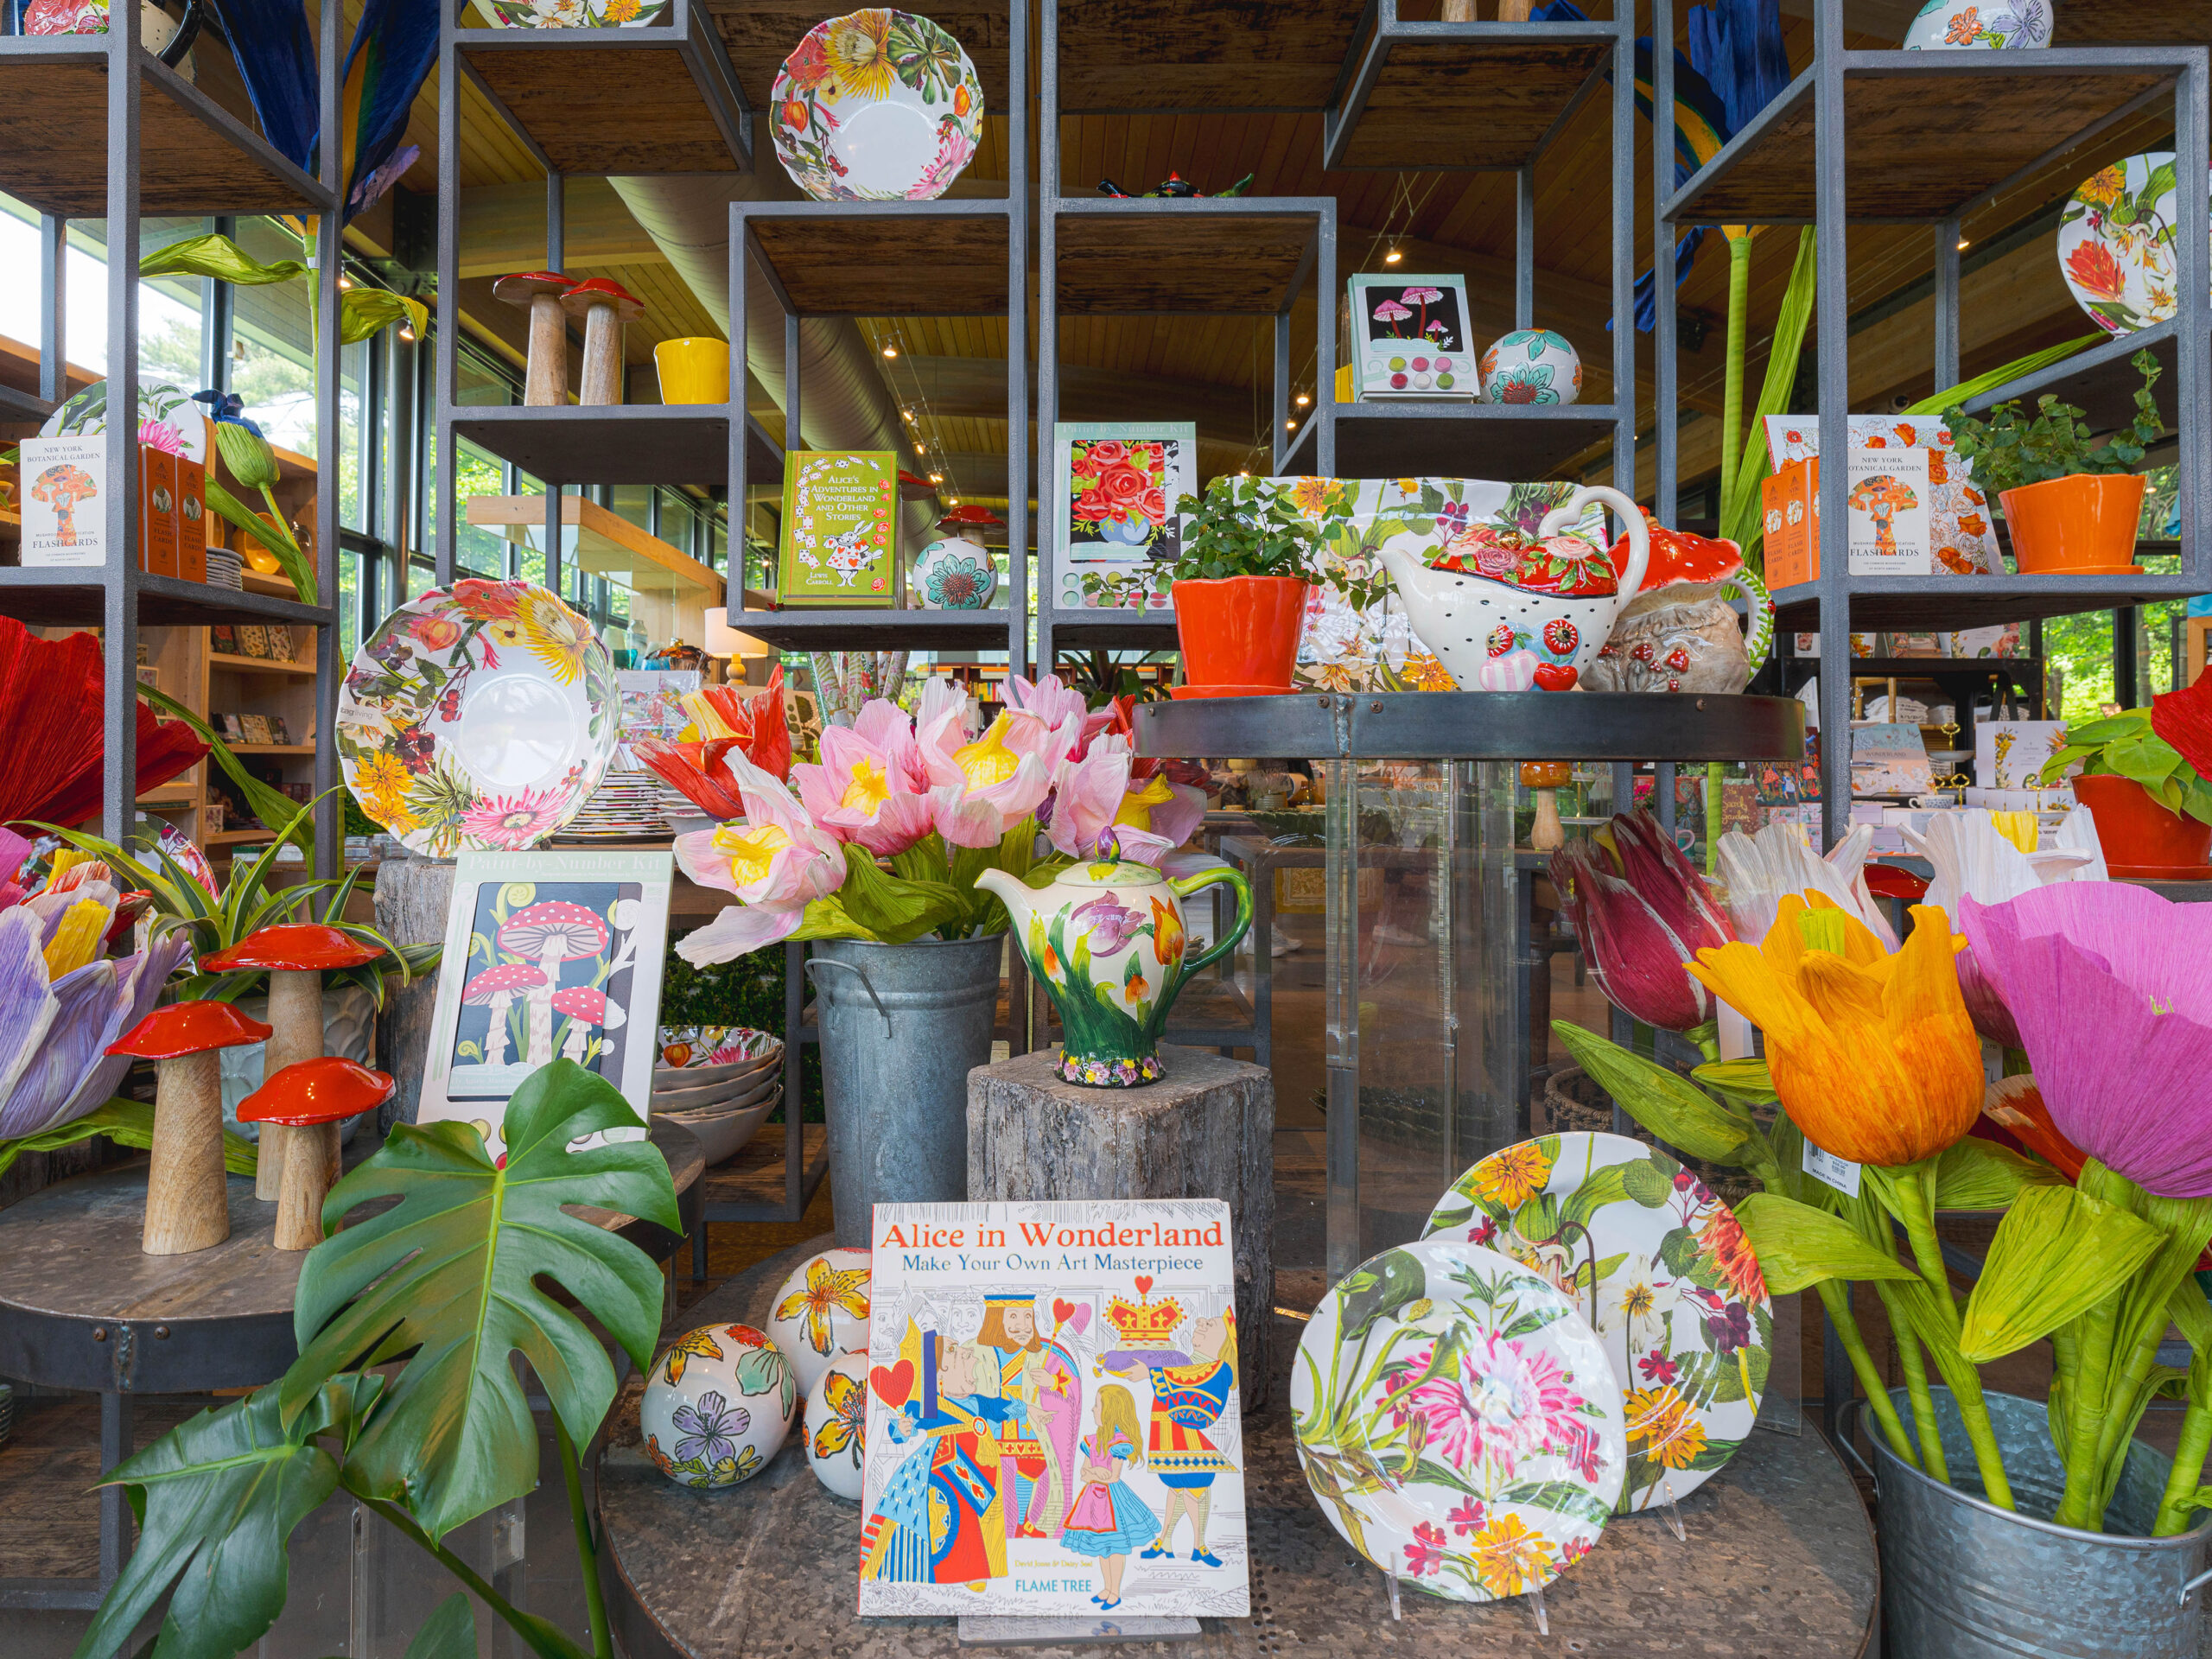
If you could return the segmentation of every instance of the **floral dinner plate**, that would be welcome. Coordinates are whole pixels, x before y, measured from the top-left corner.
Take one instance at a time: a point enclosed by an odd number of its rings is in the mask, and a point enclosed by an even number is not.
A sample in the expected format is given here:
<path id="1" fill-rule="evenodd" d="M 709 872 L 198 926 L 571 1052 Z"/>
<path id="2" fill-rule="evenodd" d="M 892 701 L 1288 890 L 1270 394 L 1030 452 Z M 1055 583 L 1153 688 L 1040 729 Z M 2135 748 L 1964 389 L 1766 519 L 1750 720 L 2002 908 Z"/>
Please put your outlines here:
<path id="1" fill-rule="evenodd" d="M 443 858 L 462 850 L 522 850 L 539 844 L 575 817 L 603 777 L 618 744 L 620 702 L 612 661 L 588 621 L 547 589 L 524 582 L 466 579 L 448 589 L 430 589 L 391 613 L 354 656 L 340 689 L 336 736 L 344 779 L 364 809 L 416 853 Z"/>
<path id="2" fill-rule="evenodd" d="M 2155 151 L 2128 157 L 2094 174 L 2079 187 L 2062 213 L 2056 246 L 2063 278 L 2080 306 L 2109 334 L 2124 335 L 2176 315 L 2180 254 L 2176 160 L 2174 152 Z"/>
<path id="3" fill-rule="evenodd" d="M 203 465 L 208 461 L 207 424 L 202 407 L 176 385 L 141 376 L 137 385 L 140 442 Z M 108 383 L 103 380 L 92 383 L 56 408 L 41 426 L 39 436 L 95 435 L 106 431 Z"/>
<path id="4" fill-rule="evenodd" d="M 478 0 L 479 8 L 496 27 L 539 29 L 641 27 L 662 22 L 668 10 L 667 0 Z"/>
<path id="5" fill-rule="evenodd" d="M 1767 1379 L 1773 1333 L 1771 1306 L 1757 1262 L 1731 1209 L 1669 1154 L 1626 1136 L 1570 1132 L 1504 1147 L 1470 1169 L 1439 1204 L 1427 1225 L 1429 1239 L 1454 1238 L 1502 1251 L 1573 1299 L 1583 1318 L 1599 1332 L 1625 1394 L 1629 1464 L 1620 1508 L 1627 1513 L 1683 1497 L 1727 1461 L 1751 1430 Z"/>
<path id="6" fill-rule="evenodd" d="M 929 18 L 901 10 L 870 8 L 824 21 L 811 29 L 782 66 L 771 92 L 777 157 L 796 184 L 820 200 L 931 200 L 942 195 L 974 156 L 983 114 L 982 90 L 973 65 L 959 42 Z"/>
<path id="7" fill-rule="evenodd" d="M 1541 1588 L 1590 1551 L 1616 1508 L 1629 1459 L 1620 1389 L 1601 1342 L 1566 1296 L 1539 1275 L 1489 1249 L 1432 1237 L 1375 1255 L 1332 1287 L 1306 1326 L 1291 1380 L 1294 1426 L 1301 1467 L 1323 1510 L 1343 1537 L 1370 1561 L 1410 1586 L 1449 1600 L 1481 1603 Z"/>

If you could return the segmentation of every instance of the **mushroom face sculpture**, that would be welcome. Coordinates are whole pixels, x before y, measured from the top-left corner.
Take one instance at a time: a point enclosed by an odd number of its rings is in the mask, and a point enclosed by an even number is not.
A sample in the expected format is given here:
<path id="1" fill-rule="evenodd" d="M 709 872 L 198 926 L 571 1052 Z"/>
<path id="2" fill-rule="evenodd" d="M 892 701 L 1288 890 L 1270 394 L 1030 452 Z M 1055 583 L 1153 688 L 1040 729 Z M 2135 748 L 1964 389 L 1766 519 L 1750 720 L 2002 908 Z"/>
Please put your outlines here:
<path id="1" fill-rule="evenodd" d="M 622 403 L 623 325 L 643 315 L 644 305 L 610 278 L 593 278 L 576 284 L 562 296 L 560 303 L 569 315 L 585 319 L 584 353 L 578 398 L 580 405 L 613 405 Z"/>
<path id="2" fill-rule="evenodd" d="M 110 1054 L 152 1058 L 158 1061 L 155 1125 L 141 1251 L 152 1255 L 187 1254 L 209 1248 L 227 1238 L 230 1230 L 223 1145 L 219 1049 L 268 1039 L 272 1028 L 246 1017 L 228 1002 L 190 1001 L 158 1007 L 105 1051 Z"/>
<path id="3" fill-rule="evenodd" d="M 201 972 L 226 974 L 258 969 L 269 973 L 268 1003 L 271 1033 L 264 1063 L 264 1077 L 325 1052 L 321 982 L 323 971 L 361 966 L 382 953 L 336 927 L 316 924 L 283 924 L 262 929 L 227 950 L 200 958 Z M 288 1154 L 289 1131 L 279 1129 L 264 1139 L 255 1194 L 265 1201 L 276 1199 Z M 323 1146 L 334 1179 L 340 1155 L 335 1128 L 317 1141 Z"/>
<path id="4" fill-rule="evenodd" d="M 510 963 L 492 968 L 466 982 L 462 1001 L 468 1006 L 488 1006 L 489 1020 L 484 1044 L 483 1065 L 490 1067 L 506 1065 L 507 1014 L 515 996 L 549 983 L 542 969 L 524 963 Z"/>
<path id="5" fill-rule="evenodd" d="M 238 1120 L 289 1129 L 276 1227 L 275 1249 L 286 1251 L 309 1249 L 323 1237 L 321 1214 L 324 1199 L 335 1179 L 335 1172 L 327 1167 L 319 1149 L 326 1136 L 334 1137 L 342 1121 L 379 1107 L 393 1091 L 392 1077 L 340 1057 L 321 1057 L 283 1068 L 239 1104 Z"/>
<path id="6" fill-rule="evenodd" d="M 512 915 L 499 931 L 499 941 L 502 950 L 536 962 L 544 982 L 527 988 L 528 1044 L 524 1063 L 535 1069 L 553 1058 L 553 999 L 563 963 L 598 956 L 612 938 L 607 924 L 590 909 L 568 901 L 549 900 L 529 906 Z"/>
<path id="7" fill-rule="evenodd" d="M 499 301 L 528 310 L 530 323 L 526 363 L 524 405 L 530 407 L 557 406 L 565 404 L 568 345 L 566 318 L 561 297 L 577 285 L 576 280 L 555 272 L 541 271 L 505 275 L 494 281 L 493 293 Z"/>

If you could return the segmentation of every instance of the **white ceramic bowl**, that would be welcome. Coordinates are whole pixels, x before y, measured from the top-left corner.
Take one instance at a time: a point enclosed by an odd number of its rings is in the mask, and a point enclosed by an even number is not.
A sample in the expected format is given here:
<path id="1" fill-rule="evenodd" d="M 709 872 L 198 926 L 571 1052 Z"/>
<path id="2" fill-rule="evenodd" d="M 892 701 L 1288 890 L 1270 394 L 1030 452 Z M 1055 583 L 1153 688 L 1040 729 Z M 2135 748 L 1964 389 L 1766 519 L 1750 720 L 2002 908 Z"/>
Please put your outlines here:
<path id="1" fill-rule="evenodd" d="M 702 1089 L 682 1090 L 655 1090 L 652 1100 L 655 1109 L 672 1113 L 684 1113 L 711 1109 L 734 1109 L 747 1106 L 781 1084 L 780 1071 L 767 1071 L 754 1077 L 706 1085 Z"/>
<path id="2" fill-rule="evenodd" d="M 780 1094 L 772 1094 L 750 1106 L 733 1111 L 683 1116 L 658 1114 L 691 1133 L 701 1143 L 704 1164 L 710 1168 L 728 1160 L 747 1146 L 779 1100 Z"/>

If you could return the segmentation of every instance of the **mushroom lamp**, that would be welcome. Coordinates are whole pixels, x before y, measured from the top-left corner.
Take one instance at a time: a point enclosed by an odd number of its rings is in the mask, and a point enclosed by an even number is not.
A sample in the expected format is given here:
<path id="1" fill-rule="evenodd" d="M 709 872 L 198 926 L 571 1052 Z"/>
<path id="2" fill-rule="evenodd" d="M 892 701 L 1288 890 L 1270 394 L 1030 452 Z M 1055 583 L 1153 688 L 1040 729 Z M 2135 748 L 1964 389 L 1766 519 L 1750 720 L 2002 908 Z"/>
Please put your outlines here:
<path id="1" fill-rule="evenodd" d="M 341 1122 L 380 1106 L 393 1093 L 393 1078 L 341 1057 L 319 1057 L 278 1070 L 239 1104 L 238 1120 L 289 1129 L 275 1234 L 275 1249 L 283 1251 L 307 1250 L 322 1239 L 321 1208 L 336 1175 L 325 1163 L 321 1149 L 326 1136 L 334 1136 Z"/>
<path id="2" fill-rule="evenodd" d="M 565 403 L 567 374 L 567 325 L 561 298 L 576 285 L 576 280 L 550 270 L 505 275 L 494 281 L 493 294 L 499 301 L 529 311 L 529 325 L 524 404 L 529 407 L 560 406 Z"/>
<path id="3" fill-rule="evenodd" d="M 157 1089 L 141 1251 L 151 1255 L 181 1255 L 210 1248 L 228 1237 L 230 1227 L 223 1144 L 219 1049 L 268 1039 L 272 1028 L 246 1016 L 228 1002 L 197 1001 L 160 1006 L 106 1050 L 106 1053 L 157 1060 Z"/>
<path id="4" fill-rule="evenodd" d="M 568 315 L 583 318 L 585 325 L 584 353 L 578 400 L 582 406 L 619 405 L 622 399 L 623 325 L 643 315 L 643 303 L 610 278 L 592 278 L 575 284 L 561 296 L 560 303 Z"/>
<path id="5" fill-rule="evenodd" d="M 525 993 L 549 983 L 543 970 L 526 963 L 509 963 L 493 967 L 465 982 L 462 999 L 465 1005 L 489 1007 L 489 1020 L 483 1046 L 483 1064 L 488 1067 L 506 1065 L 507 1014 L 516 993 Z"/>
<path id="6" fill-rule="evenodd" d="M 1556 790 L 1573 782 L 1573 763 L 1565 761 L 1522 762 L 1520 768 L 1521 783 L 1532 791 L 1535 812 L 1529 842 L 1536 851 L 1554 851 L 1564 845 L 1564 831 L 1556 804 Z"/>
<path id="7" fill-rule="evenodd" d="M 1602 691 L 1678 691 L 1734 694 L 1741 691 L 1771 646 L 1774 604 L 1761 580 L 1745 566 L 1738 543 L 1649 523 L 1649 564 L 1642 586 L 1616 619 L 1606 643 L 1584 677 L 1588 689 Z M 1609 550 L 1616 571 L 1624 569 L 1631 547 L 1625 536 Z M 1748 601 L 1749 638 L 1732 603 L 1736 597 Z"/>
<path id="8" fill-rule="evenodd" d="M 264 927 L 228 949 L 200 958 L 201 972 L 226 974 L 259 969 L 269 973 L 268 1009 L 271 1031 L 264 1063 L 264 1077 L 300 1061 L 321 1057 L 325 1052 L 321 995 L 323 971 L 358 967 L 375 959 L 382 952 L 334 925 L 293 923 Z M 277 1132 L 273 1143 L 264 1135 L 255 1194 L 264 1201 L 276 1200 L 289 1154 L 284 1146 L 289 1133 Z M 334 1128 L 323 1142 L 334 1179 L 340 1158 Z"/>
<path id="9" fill-rule="evenodd" d="M 543 982 L 528 988 L 528 1044 L 524 1063 L 535 1070 L 552 1060 L 553 1001 L 563 963 L 596 957 L 613 937 L 606 922 L 589 908 L 568 901 L 549 900 L 531 905 L 512 915 L 497 936 L 502 950 L 536 962 Z"/>

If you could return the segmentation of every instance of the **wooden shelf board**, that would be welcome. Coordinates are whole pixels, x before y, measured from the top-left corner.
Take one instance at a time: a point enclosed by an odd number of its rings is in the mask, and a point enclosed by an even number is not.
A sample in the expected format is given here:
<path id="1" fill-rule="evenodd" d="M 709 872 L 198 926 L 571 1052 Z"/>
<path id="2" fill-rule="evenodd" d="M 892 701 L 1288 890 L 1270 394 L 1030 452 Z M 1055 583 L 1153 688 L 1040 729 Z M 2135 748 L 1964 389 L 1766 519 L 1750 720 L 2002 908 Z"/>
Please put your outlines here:
<path id="1" fill-rule="evenodd" d="M 1336 475 L 1342 477 L 1452 475 L 1468 467 L 1471 456 L 1480 455 L 1484 476 L 1541 480 L 1592 446 L 1611 441 L 1618 413 L 1611 405 L 1531 405 L 1340 403 L 1334 406 Z"/>
<path id="2" fill-rule="evenodd" d="M 768 124 L 773 82 L 782 64 L 816 23 L 836 13 L 810 0 L 702 0 L 702 9 L 719 33 L 749 106 L 755 111 L 755 140 L 762 166 L 774 168 Z M 1008 69 L 1011 22 L 1005 0 L 936 0 L 925 12 L 962 45 L 974 64 L 982 89 L 986 115 L 1002 114 L 1010 105 Z M 609 169 L 594 164 L 580 170 L 598 175 Z M 1163 10 L 1174 0 L 1162 0 Z"/>
<path id="3" fill-rule="evenodd" d="M 728 616 L 728 625 L 782 650 L 838 649 L 1005 649 L 1010 615 L 1006 610 L 952 611 L 795 607 L 785 610 L 734 612 Z"/>
<path id="4" fill-rule="evenodd" d="M 1059 105 L 1063 114 L 1152 111 L 1219 114 L 1235 110 L 1319 111 L 1327 107 L 1336 93 L 1343 66 L 1357 41 L 1364 8 L 1361 0 L 1123 0 L 1112 7 L 1062 6 L 1059 14 Z M 1124 188 L 1147 189 L 1156 180 L 1122 180 Z"/>
<path id="5" fill-rule="evenodd" d="M 1461 25 L 1454 35 L 1432 25 L 1409 38 L 1405 31 L 1372 36 L 1364 56 L 1373 75 L 1367 98 L 1332 144 L 1332 168 L 1348 170 L 1406 168 L 1512 170 L 1528 162 L 1611 56 L 1611 41 L 1594 36 L 1611 25 Z"/>
<path id="6" fill-rule="evenodd" d="M 318 752 L 316 746 L 312 744 L 254 745 L 241 743 L 232 743 L 228 746 L 238 755 L 251 757 L 297 757 L 312 756 Z"/>
<path id="7" fill-rule="evenodd" d="M 289 599 L 296 599 L 298 590 L 289 578 L 281 575 L 264 575 L 246 566 L 240 573 L 244 590 L 261 594 Z"/>
<path id="8" fill-rule="evenodd" d="M 907 316 L 1005 315 L 1007 309 L 1010 222 L 1004 202 L 966 200 L 925 203 L 805 204 L 799 213 L 749 213 L 747 219 L 762 253 L 801 315 Z"/>
<path id="9" fill-rule="evenodd" d="M 2152 573 L 2132 578 L 2109 576 L 1862 577 L 1852 579 L 1851 626 L 1853 630 L 1904 629 L 1961 629 L 2116 608 L 2194 595 L 2202 585 L 2178 574 Z M 1818 626 L 1819 595 L 1816 584 L 1807 583 L 1776 590 L 1777 632 L 1812 631 Z"/>
<path id="10" fill-rule="evenodd" d="M 206 837 L 204 844 L 208 847 L 221 847 L 266 842 L 275 839 L 275 831 L 265 829 L 227 830 L 212 833 Z"/>
<path id="11" fill-rule="evenodd" d="M 73 218 L 102 218 L 106 213 L 108 40 L 106 36 L 53 35 L 0 37 L 0 156 L 5 156 L 7 191 L 40 211 Z M 325 195 L 319 184 L 276 154 L 257 134 L 141 49 L 132 48 L 142 81 L 139 165 L 141 211 L 148 216 L 316 213 Z"/>
<path id="12" fill-rule="evenodd" d="M 1318 220 L 1313 212 L 1281 211 L 1281 202 L 1268 199 L 1125 200 L 1080 198 L 1060 207 L 1057 219 L 1058 304 L 1063 315 L 1273 315 L 1287 308 L 1306 275 Z"/>
<path id="13" fill-rule="evenodd" d="M 728 481 L 729 415 L 726 405 L 634 404 L 590 408 L 460 407 L 451 410 L 454 432 L 540 480 L 567 484 L 715 484 Z M 749 420 L 748 471 L 756 482 L 781 480 L 782 452 Z"/>
<path id="14" fill-rule="evenodd" d="M 238 672 L 289 677 L 314 677 L 316 672 L 315 664 L 275 661 L 210 651 L 207 656 L 210 668 Z"/>
<path id="15" fill-rule="evenodd" d="M 739 162 L 671 29 L 651 29 L 599 31 L 589 46 L 531 39 L 531 31 L 463 29 L 456 49 L 559 172 L 584 175 L 726 173 L 739 170 Z"/>
<path id="16" fill-rule="evenodd" d="M 721 575 L 598 503 L 565 493 L 563 499 L 563 523 L 575 533 L 563 537 L 563 557 L 588 574 L 603 575 L 631 591 L 700 597 L 709 606 L 721 604 L 726 585 Z M 471 526 L 493 530 L 509 538 L 541 550 L 543 546 L 545 496 L 473 496 L 465 502 L 466 520 Z"/>
<path id="17" fill-rule="evenodd" d="M 2100 44 L 2203 45 L 2206 30 L 2202 0 L 2068 0 L 2056 12 L 2053 44 L 2061 47 Z"/>
<path id="18" fill-rule="evenodd" d="M 331 607 L 310 607 L 291 601 L 143 574 L 140 577 L 139 624 L 145 627 L 188 626 L 283 620 L 320 626 L 334 625 L 337 618 Z M 107 574 L 102 567 L 0 567 L 0 613 L 35 626 L 94 626 L 103 620 Z"/>

